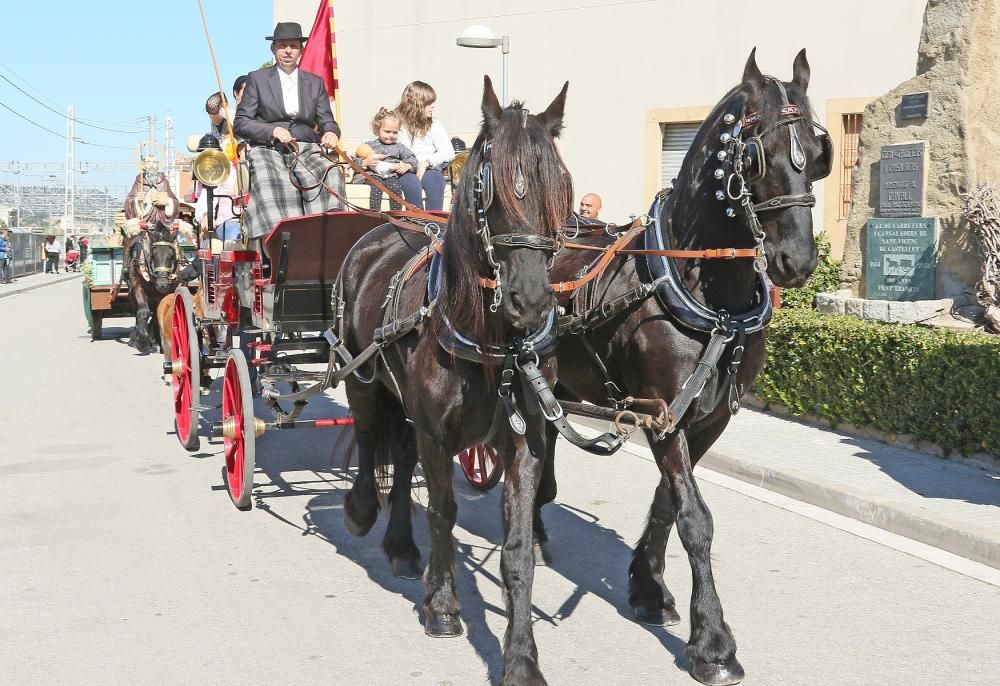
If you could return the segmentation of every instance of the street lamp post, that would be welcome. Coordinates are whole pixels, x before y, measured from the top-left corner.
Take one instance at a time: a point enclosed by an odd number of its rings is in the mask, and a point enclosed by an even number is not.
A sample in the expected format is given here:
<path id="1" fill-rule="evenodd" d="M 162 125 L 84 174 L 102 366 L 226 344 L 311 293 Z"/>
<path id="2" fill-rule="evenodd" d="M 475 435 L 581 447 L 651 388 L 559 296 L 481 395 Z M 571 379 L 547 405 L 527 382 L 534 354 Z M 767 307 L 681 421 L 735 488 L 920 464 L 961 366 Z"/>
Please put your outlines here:
<path id="1" fill-rule="evenodd" d="M 508 83 L 509 51 L 510 38 L 507 34 L 497 39 L 490 29 L 482 25 L 471 25 L 464 30 L 456 40 L 456 44 L 461 47 L 476 48 L 493 48 L 500 47 L 502 52 L 502 105 L 506 107 L 509 103 L 508 92 Z"/>

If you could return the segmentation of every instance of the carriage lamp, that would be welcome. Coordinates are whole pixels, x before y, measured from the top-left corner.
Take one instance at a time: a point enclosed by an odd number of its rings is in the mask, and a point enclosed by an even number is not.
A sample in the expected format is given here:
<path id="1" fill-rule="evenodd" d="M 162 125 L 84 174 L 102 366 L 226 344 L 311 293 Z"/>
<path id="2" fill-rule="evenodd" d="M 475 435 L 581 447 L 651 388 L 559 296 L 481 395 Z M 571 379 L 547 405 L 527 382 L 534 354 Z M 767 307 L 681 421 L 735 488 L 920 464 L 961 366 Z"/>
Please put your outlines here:
<path id="1" fill-rule="evenodd" d="M 471 25 L 464 29 L 462 33 L 456 40 L 456 44 L 461 47 L 476 48 L 493 48 L 500 47 L 502 51 L 502 105 L 506 107 L 509 103 L 508 94 L 508 66 L 510 37 L 505 35 L 497 39 L 493 33 L 488 27 L 481 25 Z"/>

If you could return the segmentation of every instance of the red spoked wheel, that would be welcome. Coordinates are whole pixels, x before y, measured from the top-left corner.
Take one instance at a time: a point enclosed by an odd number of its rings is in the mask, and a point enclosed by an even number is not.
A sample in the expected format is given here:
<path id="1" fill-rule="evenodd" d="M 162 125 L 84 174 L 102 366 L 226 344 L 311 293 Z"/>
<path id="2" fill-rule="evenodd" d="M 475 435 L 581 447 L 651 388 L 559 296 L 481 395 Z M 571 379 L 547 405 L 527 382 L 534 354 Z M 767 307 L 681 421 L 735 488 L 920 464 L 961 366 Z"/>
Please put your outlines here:
<path id="1" fill-rule="evenodd" d="M 480 444 L 464 450 L 458 454 L 459 463 L 469 484 L 479 491 L 488 491 L 497 485 L 503 473 L 503 467 L 498 458 L 496 451 L 488 445 Z"/>
<path id="2" fill-rule="evenodd" d="M 192 296 L 186 287 L 182 286 L 176 290 L 171 328 L 171 382 L 173 393 L 176 433 L 179 441 L 186 450 L 193 452 L 199 450 L 200 442 L 198 434 L 199 416 L 197 404 L 197 389 L 200 378 L 200 352 L 197 332 L 194 325 Z"/>
<path id="3" fill-rule="evenodd" d="M 233 349 L 229 353 L 226 363 L 222 396 L 222 422 L 223 428 L 226 480 L 228 491 L 233 503 L 238 509 L 247 510 L 252 507 L 251 496 L 255 465 L 255 441 L 264 425 L 254 417 L 252 390 L 247 362 L 243 350 Z"/>

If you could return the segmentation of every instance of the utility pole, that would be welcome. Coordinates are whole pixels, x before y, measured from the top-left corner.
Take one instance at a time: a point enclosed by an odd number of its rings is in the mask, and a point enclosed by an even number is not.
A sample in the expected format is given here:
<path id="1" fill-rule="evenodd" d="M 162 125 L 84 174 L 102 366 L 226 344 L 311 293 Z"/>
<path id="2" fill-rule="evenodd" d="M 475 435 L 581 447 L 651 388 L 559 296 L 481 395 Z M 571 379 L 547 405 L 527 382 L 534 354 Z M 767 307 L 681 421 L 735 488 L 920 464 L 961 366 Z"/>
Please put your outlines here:
<path id="1" fill-rule="evenodd" d="M 156 115 L 147 115 L 148 127 L 148 140 L 154 142 L 156 141 Z"/>
<path id="2" fill-rule="evenodd" d="M 167 160 L 165 166 L 165 172 L 170 184 L 172 188 L 177 189 L 179 186 L 179 178 L 175 178 L 176 171 L 174 156 L 174 127 L 172 115 L 167 115 L 165 122 L 165 148 Z"/>
<path id="3" fill-rule="evenodd" d="M 67 133 L 65 190 L 64 215 L 64 230 L 67 236 L 75 230 L 75 190 L 74 186 L 75 176 L 73 168 L 74 164 L 75 141 L 74 134 L 74 107 L 70 105 L 67 109 Z"/>
<path id="4" fill-rule="evenodd" d="M 21 198 L 21 188 L 20 175 L 21 171 L 19 162 L 14 161 L 11 164 L 13 168 L 12 171 L 15 176 L 16 217 L 16 226 L 21 227 L 21 207 L 22 203 Z"/>

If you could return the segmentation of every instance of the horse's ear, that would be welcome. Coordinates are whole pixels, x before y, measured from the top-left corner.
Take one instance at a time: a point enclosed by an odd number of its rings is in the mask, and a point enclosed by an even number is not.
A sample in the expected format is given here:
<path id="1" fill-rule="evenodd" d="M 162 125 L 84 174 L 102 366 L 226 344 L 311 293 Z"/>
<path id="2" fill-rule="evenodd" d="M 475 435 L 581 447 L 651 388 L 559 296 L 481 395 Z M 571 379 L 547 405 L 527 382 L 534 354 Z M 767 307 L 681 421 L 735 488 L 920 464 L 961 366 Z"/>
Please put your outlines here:
<path id="1" fill-rule="evenodd" d="M 800 87 L 803 91 L 807 90 L 810 77 L 810 68 L 806 54 L 806 50 L 804 47 L 797 55 L 793 64 L 793 75 L 792 82 Z"/>
<path id="2" fill-rule="evenodd" d="M 502 108 L 494 90 L 490 77 L 487 74 L 484 78 L 484 89 L 482 103 L 482 111 L 486 128 L 492 131 L 496 129 L 502 117 Z"/>
<path id="3" fill-rule="evenodd" d="M 567 80 L 560 92 L 549 105 L 544 112 L 539 115 L 539 120 L 546 128 L 553 138 L 558 137 L 563 127 L 563 119 L 566 97 L 569 83 Z"/>
<path id="4" fill-rule="evenodd" d="M 755 90 L 761 90 L 764 86 L 764 78 L 756 62 L 755 54 L 756 52 L 756 46 L 751 51 L 745 66 L 743 77 L 743 83 L 750 86 Z"/>

